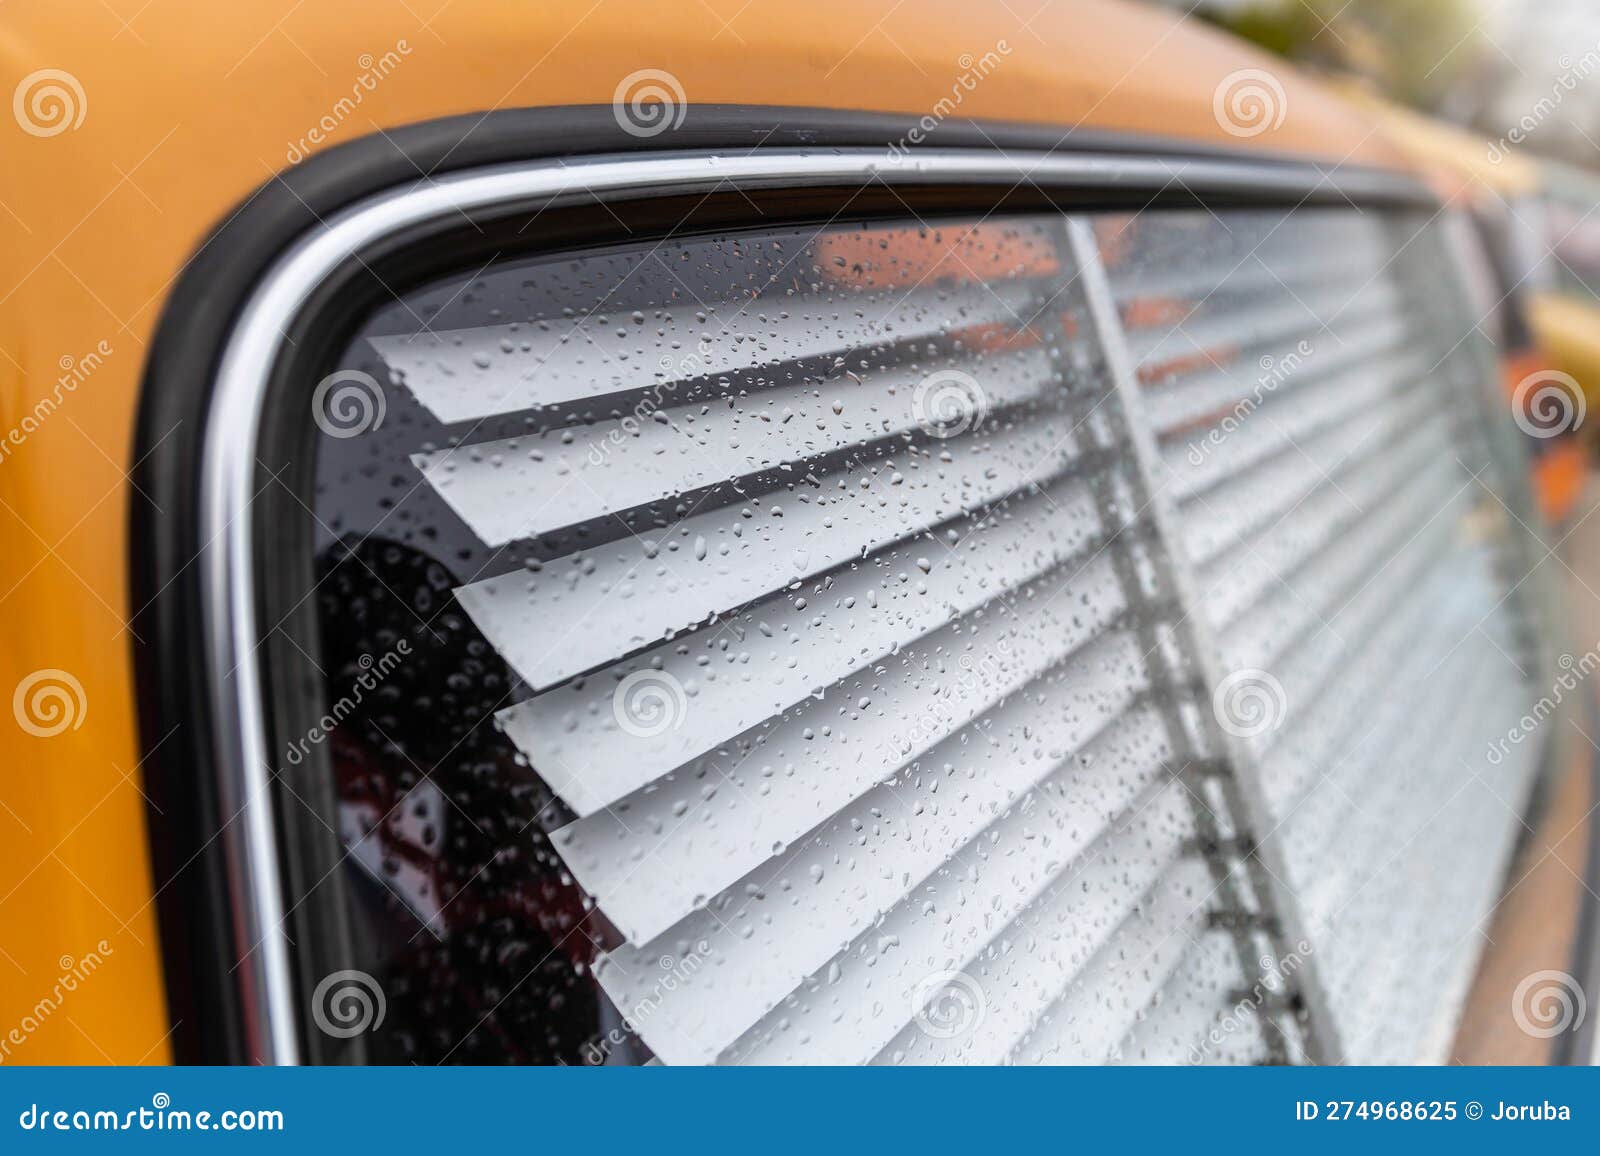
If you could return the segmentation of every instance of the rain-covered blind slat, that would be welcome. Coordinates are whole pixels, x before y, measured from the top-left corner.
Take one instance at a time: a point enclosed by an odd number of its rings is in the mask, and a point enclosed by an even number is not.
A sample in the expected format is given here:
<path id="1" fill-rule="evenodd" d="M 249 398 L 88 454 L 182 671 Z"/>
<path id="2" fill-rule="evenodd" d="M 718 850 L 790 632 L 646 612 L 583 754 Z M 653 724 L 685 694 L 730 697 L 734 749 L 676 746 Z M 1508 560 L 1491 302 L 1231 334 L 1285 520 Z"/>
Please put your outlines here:
<path id="1" fill-rule="evenodd" d="M 1472 931 L 1489 910 L 1516 834 L 1538 744 L 1506 741 L 1530 701 L 1531 657 L 1520 643 L 1524 600 L 1514 588 L 1515 522 L 1508 464 L 1492 457 L 1490 423 L 1508 419 L 1482 405 L 1489 368 L 1476 354 L 1471 319 L 1440 286 L 1451 284 L 1439 228 L 1419 215 L 1306 210 L 1293 213 L 1153 214 L 1098 223 L 1113 283 L 1130 287 L 1118 302 L 1159 448 L 1158 481 L 1176 499 L 1183 554 L 1192 569 L 1226 684 L 1217 701 L 1251 754 L 1245 772 L 1258 775 L 1348 1060 L 1439 1060 L 1422 1049 L 1447 1039 L 1480 938 Z M 1133 291 L 1148 268 L 1169 288 L 1147 298 Z M 1326 277 L 1262 276 L 1260 270 L 1321 268 Z"/>
<path id="2" fill-rule="evenodd" d="M 1151 554 L 1105 367 L 1072 273 L 1060 221 L 1016 218 L 932 228 L 889 226 L 680 241 L 584 259 L 558 277 L 548 262 L 488 270 L 423 330 L 399 313 L 367 343 L 411 402 L 405 459 L 439 519 L 471 539 L 480 564 L 459 573 L 450 593 L 516 682 L 493 722 L 560 804 L 543 818 L 563 864 L 612 930 L 593 965 L 601 987 L 649 1051 L 665 1062 L 1105 1061 L 1169 989 L 1206 1005 L 1195 1022 L 1209 1023 L 1245 977 L 1240 936 L 1208 930 L 1238 899 L 1205 848 L 1232 825 L 1184 781 L 1196 751 L 1194 673 L 1168 637 L 1176 612 Z M 1199 937 L 1228 950 L 1207 955 L 1224 978 L 1175 979 Z M 588 297 L 561 300 L 560 283 L 588 285 Z"/>
<path id="3" fill-rule="evenodd" d="M 388 415 L 355 437 L 324 424 L 317 508 L 329 563 L 324 633 L 357 638 L 369 659 L 401 634 L 425 652 L 375 690 L 385 727 L 335 741 L 341 829 L 360 893 L 403 931 L 364 945 L 395 986 L 395 1018 L 465 1007 L 466 1030 L 516 1042 L 554 1038 L 561 1013 L 509 1017 L 521 991 L 547 983 L 552 1008 L 591 1007 L 607 1062 L 1242 1063 L 1317 1058 L 1399 1058 L 1449 1018 L 1511 837 L 1536 744 L 1498 743 L 1526 708 L 1530 656 L 1499 463 L 1475 396 L 1485 373 L 1447 297 L 1435 232 L 1400 212 L 1321 208 L 1213 213 L 1150 209 L 1134 215 L 1026 216 L 701 234 L 509 261 L 423 288 L 372 317 L 346 370 L 379 377 Z"/>

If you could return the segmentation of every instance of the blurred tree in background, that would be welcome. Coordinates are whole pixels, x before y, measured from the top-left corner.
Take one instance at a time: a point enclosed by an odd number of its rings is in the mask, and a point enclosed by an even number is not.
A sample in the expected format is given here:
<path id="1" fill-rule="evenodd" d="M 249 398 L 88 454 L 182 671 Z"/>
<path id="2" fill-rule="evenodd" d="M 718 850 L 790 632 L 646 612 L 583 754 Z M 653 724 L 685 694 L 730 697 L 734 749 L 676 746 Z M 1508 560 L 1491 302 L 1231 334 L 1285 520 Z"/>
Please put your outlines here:
<path id="1" fill-rule="evenodd" d="M 1423 109 L 1438 109 L 1452 90 L 1477 67 L 1484 46 L 1479 6 L 1474 0 L 1253 0 L 1245 3 L 1202 4 L 1196 13 L 1240 36 L 1298 62 L 1331 71 L 1367 76 L 1389 95 Z"/>
<path id="2" fill-rule="evenodd" d="M 1510 137 L 1519 151 L 1593 168 L 1600 159 L 1600 0 L 1198 0 L 1163 0 L 1168 6 L 1204 19 L 1315 71 L 1364 78 L 1387 97 L 1473 130 L 1493 140 Z"/>

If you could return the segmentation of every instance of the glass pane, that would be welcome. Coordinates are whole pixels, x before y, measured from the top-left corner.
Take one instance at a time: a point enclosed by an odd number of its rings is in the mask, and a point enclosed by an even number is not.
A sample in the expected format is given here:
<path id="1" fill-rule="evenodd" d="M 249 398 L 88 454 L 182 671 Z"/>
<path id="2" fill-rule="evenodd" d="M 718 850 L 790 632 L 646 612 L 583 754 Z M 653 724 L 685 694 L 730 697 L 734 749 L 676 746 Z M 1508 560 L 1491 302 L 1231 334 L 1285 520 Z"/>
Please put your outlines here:
<path id="1" fill-rule="evenodd" d="M 1532 667 L 1525 596 L 1510 589 L 1529 569 L 1518 564 L 1502 470 L 1483 422 L 1484 364 L 1437 271 L 1444 241 L 1435 223 L 1367 212 L 1303 211 L 1295 213 L 1146 213 L 1097 225 L 1159 445 L 1159 483 L 1175 502 L 1184 550 L 1219 654 L 1218 718 L 1249 747 L 1289 866 L 1288 885 L 1309 929 L 1344 1048 L 1352 1062 L 1440 1060 L 1481 942 L 1475 928 L 1499 894 L 1538 751 L 1521 727 Z"/>
<path id="2" fill-rule="evenodd" d="M 1117 332 L 1100 333 L 1059 216 L 839 225 L 668 239 L 502 263 L 430 285 L 376 310 L 314 397 L 323 726 L 286 757 L 332 764 L 354 960 L 387 997 L 367 1054 L 393 1062 L 1247 1062 L 1302 1058 L 1306 1031 L 1291 997 L 1307 959 L 1323 972 L 1351 1058 L 1388 1057 L 1449 1015 L 1510 840 L 1535 743 L 1491 744 L 1525 707 L 1526 625 L 1505 576 L 1514 560 L 1480 399 L 1486 372 L 1441 284 L 1443 249 L 1433 231 L 1403 215 L 1318 209 L 1292 212 L 1154 212 L 1092 220 Z M 1260 872 L 1232 787 L 1262 793 L 1290 868 L 1284 896 Z M 1313 943 L 1285 943 L 1271 932 L 1285 897 L 1314 929 Z M 1144 461 L 1129 434 L 1134 394 L 1158 449 Z M 1175 508 L 1171 550 L 1156 539 L 1155 505 Z M 1170 560 L 1187 567 L 1199 606 L 1184 606 Z M 1119 386 L 1111 367 L 1125 345 L 1134 379 Z"/>
<path id="3" fill-rule="evenodd" d="M 1207 929 L 1231 894 L 1196 849 L 1207 816 L 1178 777 L 1192 743 L 1167 684 L 1192 682 L 1181 664 L 1152 678 L 1151 638 L 1172 615 L 1131 521 L 1128 454 L 1056 217 L 705 236 L 510 263 L 429 287 L 374 314 L 324 396 L 316 502 L 328 702 L 404 641 L 410 650 L 332 736 L 359 962 L 389 994 L 377 1058 L 599 1061 L 1110 1059 L 1154 1002 L 1201 1007 L 1207 1024 L 1243 979 L 1240 937 Z M 1138 1053 L 1181 1060 L 1196 1041 L 1143 1030 Z M 1228 1048 L 1246 1059 L 1262 1053 L 1260 1032 L 1240 1032 Z"/>

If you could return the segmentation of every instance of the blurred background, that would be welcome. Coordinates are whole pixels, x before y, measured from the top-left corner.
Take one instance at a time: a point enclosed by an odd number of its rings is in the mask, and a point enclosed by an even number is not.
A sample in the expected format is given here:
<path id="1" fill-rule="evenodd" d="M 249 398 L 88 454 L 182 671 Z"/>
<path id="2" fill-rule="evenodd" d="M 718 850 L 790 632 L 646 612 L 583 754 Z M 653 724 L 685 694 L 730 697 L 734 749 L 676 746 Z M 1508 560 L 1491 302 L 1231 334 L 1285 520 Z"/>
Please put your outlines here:
<path id="1" fill-rule="evenodd" d="M 1537 107 L 1539 123 L 1517 147 L 1533 156 L 1592 166 L 1600 159 L 1600 87 L 1580 83 L 1600 67 L 1600 4 L 1592 0 L 1199 0 L 1174 0 L 1166 6 L 1203 18 L 1312 70 L 1356 77 L 1402 104 L 1496 140 L 1506 135 Z"/>
<path id="2" fill-rule="evenodd" d="M 1161 6 L 1213 24 L 1311 72 L 1375 115 L 1382 131 L 1431 177 L 1451 206 L 1470 212 L 1495 267 L 1484 278 L 1480 325 L 1508 356 L 1507 396 L 1529 440 L 1538 497 L 1564 555 L 1588 545 L 1600 560 L 1600 526 L 1589 532 L 1587 515 L 1600 501 L 1594 466 L 1600 455 L 1600 322 L 1600 0 L 1158 0 Z M 1585 638 L 1600 635 L 1600 567 L 1591 572 L 1574 569 L 1582 593 L 1572 610 Z M 1551 384 L 1571 395 L 1572 406 L 1561 406 L 1561 428 L 1537 428 L 1542 418 L 1524 403 L 1537 393 L 1549 401 Z"/>
<path id="3" fill-rule="evenodd" d="M 1481 271 L 1480 326 L 1502 349 L 1506 401 L 1527 439 L 1534 492 L 1548 522 L 1540 531 L 1566 592 L 1565 617 L 1574 651 L 1600 638 L 1600 432 L 1600 0 L 1162 0 L 1160 6 L 1210 22 L 1316 75 L 1374 114 L 1386 135 L 1431 177 L 1452 207 L 1467 209 L 1494 268 Z M 1572 948 L 1569 912 L 1598 897 L 1573 837 L 1595 811 L 1594 798 L 1573 779 L 1556 792 L 1530 845 L 1512 875 L 1517 881 L 1491 934 L 1453 1059 L 1466 1063 L 1540 1063 L 1541 1052 L 1497 1015 L 1527 958 L 1562 959 Z M 1540 393 L 1557 403 L 1542 416 L 1529 401 Z M 1600 751 L 1600 735 L 1582 735 Z"/>

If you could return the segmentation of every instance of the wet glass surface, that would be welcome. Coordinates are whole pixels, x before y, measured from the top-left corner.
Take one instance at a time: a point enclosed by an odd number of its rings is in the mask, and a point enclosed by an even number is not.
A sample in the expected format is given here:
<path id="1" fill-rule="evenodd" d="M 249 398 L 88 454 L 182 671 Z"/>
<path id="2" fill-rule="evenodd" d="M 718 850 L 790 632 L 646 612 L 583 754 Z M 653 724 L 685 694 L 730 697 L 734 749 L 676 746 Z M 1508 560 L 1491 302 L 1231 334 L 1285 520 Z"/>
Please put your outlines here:
<path id="1" fill-rule="evenodd" d="M 1429 896 L 1407 868 L 1356 900 L 1329 881 L 1328 833 L 1342 829 L 1377 869 L 1407 806 L 1450 785 L 1484 744 L 1408 752 L 1399 775 L 1389 714 L 1516 700 L 1520 683 L 1487 648 L 1516 652 L 1511 608 L 1471 625 L 1500 595 L 1495 511 L 1470 485 L 1477 446 L 1440 403 L 1473 369 L 1442 358 L 1445 322 L 1418 309 L 1391 256 L 1404 221 L 1306 210 L 1295 214 L 1170 213 L 1096 219 L 1093 232 L 1157 457 L 1141 464 L 1060 218 L 1009 218 L 679 239 L 505 264 L 429 287 L 378 310 L 317 395 L 318 617 L 355 959 L 389 1001 L 371 1056 L 391 1062 L 1249 1061 L 1295 1053 L 1264 1011 L 1203 1044 L 1240 990 L 1285 979 L 1284 949 L 1226 921 L 1267 901 L 1224 845 L 1239 820 L 1193 769 L 1241 743 L 1284 835 L 1296 898 L 1351 951 L 1436 933 L 1417 902 L 1482 909 L 1482 890 Z M 1216 650 L 1195 654 L 1149 515 L 1167 505 Z M 1415 853 L 1444 854 L 1450 837 L 1508 838 L 1510 818 L 1473 791 Z M 1341 948 L 1318 942 L 1352 1033 L 1377 1014 L 1340 970 Z M 1272 728 L 1239 736 L 1239 702 L 1280 712 Z"/>

